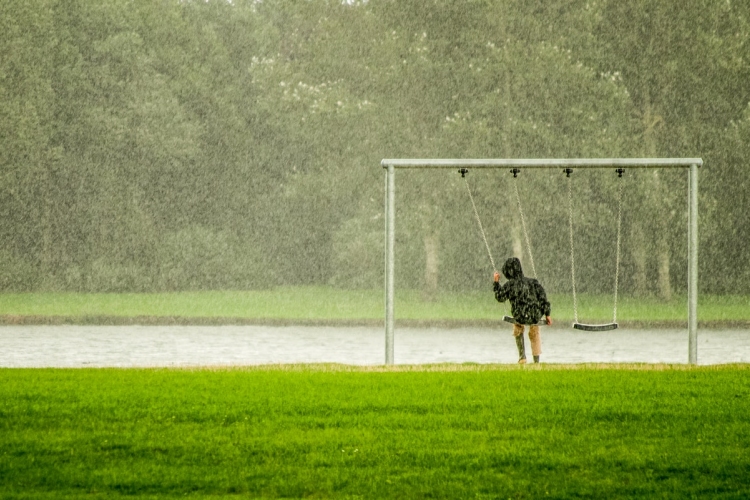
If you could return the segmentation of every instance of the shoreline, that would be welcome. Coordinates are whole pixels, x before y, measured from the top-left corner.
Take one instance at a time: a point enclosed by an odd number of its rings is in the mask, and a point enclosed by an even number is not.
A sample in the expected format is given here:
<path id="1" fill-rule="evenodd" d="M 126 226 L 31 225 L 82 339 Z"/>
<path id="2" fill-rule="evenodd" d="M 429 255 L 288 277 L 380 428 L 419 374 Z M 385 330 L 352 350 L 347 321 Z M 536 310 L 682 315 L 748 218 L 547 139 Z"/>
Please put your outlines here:
<path id="1" fill-rule="evenodd" d="M 130 325 L 149 326 L 280 326 L 339 327 L 384 327 L 384 319 L 337 319 L 215 317 L 169 316 L 131 316 L 97 315 L 67 316 L 61 315 L 0 315 L 0 326 L 31 325 L 126 326 Z M 449 329 L 472 328 L 497 328 L 506 324 L 499 318 L 495 320 L 485 319 L 469 320 L 435 319 L 396 319 L 396 326 L 404 328 L 434 328 Z M 662 320 L 660 321 L 619 321 L 620 328 L 637 329 L 687 329 L 687 320 Z M 709 320 L 698 322 L 698 327 L 705 329 L 750 329 L 750 320 Z M 568 322 L 558 320 L 550 329 L 564 329 L 569 327 Z"/>

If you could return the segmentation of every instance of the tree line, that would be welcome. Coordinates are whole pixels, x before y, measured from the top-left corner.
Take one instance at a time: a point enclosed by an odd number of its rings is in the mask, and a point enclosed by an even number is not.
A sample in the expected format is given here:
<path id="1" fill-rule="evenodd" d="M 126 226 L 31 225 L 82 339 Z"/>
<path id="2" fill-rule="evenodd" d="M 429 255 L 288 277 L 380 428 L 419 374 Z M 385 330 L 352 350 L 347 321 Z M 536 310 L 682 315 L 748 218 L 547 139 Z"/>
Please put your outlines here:
<path id="1" fill-rule="evenodd" d="M 750 259 L 742 246 L 750 237 L 744 174 L 750 153 L 750 6 L 743 2 L 629 0 L 477 1 L 213 1 L 37 0 L 0 4 L 0 290 L 149 291 L 258 288 L 298 284 L 375 288 L 383 285 L 383 175 L 379 160 L 389 157 L 703 157 L 700 190 L 700 289 L 713 293 L 740 293 L 750 285 Z M 441 288 L 462 289 L 486 286 L 489 264 L 459 175 L 409 171 L 398 177 L 398 283 L 433 295 Z M 637 294 L 655 294 L 667 299 L 685 289 L 686 176 L 651 170 L 628 176 L 623 219 L 623 290 Z M 552 290 L 565 290 L 567 283 L 567 184 L 559 172 L 521 173 L 519 186 L 538 265 Z M 600 173 L 589 175 L 576 172 L 576 244 L 583 290 L 607 292 L 612 265 L 616 179 Z M 526 252 L 513 185 L 506 172 L 468 174 L 497 257 Z"/>

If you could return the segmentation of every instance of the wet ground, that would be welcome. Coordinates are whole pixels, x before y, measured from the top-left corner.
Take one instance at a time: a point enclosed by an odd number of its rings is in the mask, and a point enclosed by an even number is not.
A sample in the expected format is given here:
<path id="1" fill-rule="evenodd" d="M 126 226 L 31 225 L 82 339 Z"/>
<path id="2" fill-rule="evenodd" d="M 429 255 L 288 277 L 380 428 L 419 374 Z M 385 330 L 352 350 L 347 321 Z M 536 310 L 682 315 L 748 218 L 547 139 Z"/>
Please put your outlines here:
<path id="1" fill-rule="evenodd" d="M 0 367 L 132 367 L 157 366 L 246 365 L 280 363 L 338 363 L 356 365 L 376 365 L 385 363 L 385 338 L 383 329 L 370 327 L 186 326 L 103 326 L 48 325 L 44 326 L 0 326 Z M 686 330 L 634 330 L 622 329 L 606 332 L 581 332 L 571 329 L 543 329 L 543 361 L 553 363 L 609 363 L 613 362 L 686 363 L 688 359 L 688 334 Z M 395 363 L 400 364 L 420 364 L 449 362 L 512 363 L 517 362 L 517 351 L 509 328 L 432 329 L 428 328 L 398 328 L 395 335 Z M 750 330 L 700 330 L 698 336 L 698 364 L 750 363 Z M 530 349 L 527 338 L 527 354 Z"/>

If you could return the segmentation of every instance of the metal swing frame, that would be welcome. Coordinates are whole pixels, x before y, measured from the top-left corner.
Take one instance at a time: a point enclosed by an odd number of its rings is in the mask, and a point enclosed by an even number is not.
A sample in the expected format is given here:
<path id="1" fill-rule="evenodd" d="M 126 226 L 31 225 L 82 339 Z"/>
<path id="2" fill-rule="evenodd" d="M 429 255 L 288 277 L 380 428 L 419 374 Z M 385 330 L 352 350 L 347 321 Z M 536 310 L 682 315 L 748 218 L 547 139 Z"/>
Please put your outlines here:
<path id="1" fill-rule="evenodd" d="M 491 168 L 625 168 L 684 168 L 688 170 L 688 364 L 697 364 L 697 333 L 698 329 L 697 314 L 698 292 L 698 168 L 704 164 L 701 158 L 592 158 L 588 159 L 383 159 L 380 164 L 385 171 L 385 365 L 394 364 L 395 311 L 395 173 L 397 169 Z"/>

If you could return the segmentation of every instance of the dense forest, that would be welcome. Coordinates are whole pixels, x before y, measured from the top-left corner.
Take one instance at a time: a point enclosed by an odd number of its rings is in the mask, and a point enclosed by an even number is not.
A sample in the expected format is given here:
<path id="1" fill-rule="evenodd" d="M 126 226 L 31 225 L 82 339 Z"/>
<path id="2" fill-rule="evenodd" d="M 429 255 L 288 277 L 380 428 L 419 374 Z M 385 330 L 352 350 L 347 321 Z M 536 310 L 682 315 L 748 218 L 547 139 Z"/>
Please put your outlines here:
<path id="1" fill-rule="evenodd" d="M 351 288 L 382 287 L 384 158 L 700 157 L 700 288 L 705 293 L 746 293 L 750 284 L 750 207 L 746 176 L 750 152 L 750 3 L 730 0 L 466 0 L 306 0 L 33 0 L 0 3 L 0 290 L 153 291 L 262 288 L 289 285 L 328 285 Z M 609 172 L 575 172 L 576 241 L 583 291 L 606 292 L 611 283 L 616 182 L 624 182 L 622 285 L 625 292 L 669 297 L 686 289 L 687 172 L 640 170 L 618 180 Z M 434 290 L 487 287 L 491 270 L 461 178 L 455 171 L 398 173 L 398 286 Z M 525 250 L 512 181 L 519 183 L 537 268 L 553 291 L 565 290 L 568 265 L 567 181 L 558 171 L 522 172 L 517 182 L 505 171 L 468 173 L 496 259 Z"/>

